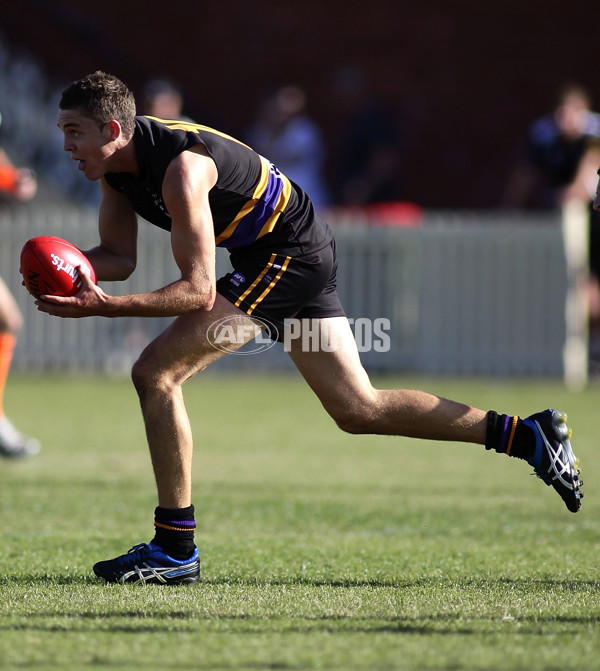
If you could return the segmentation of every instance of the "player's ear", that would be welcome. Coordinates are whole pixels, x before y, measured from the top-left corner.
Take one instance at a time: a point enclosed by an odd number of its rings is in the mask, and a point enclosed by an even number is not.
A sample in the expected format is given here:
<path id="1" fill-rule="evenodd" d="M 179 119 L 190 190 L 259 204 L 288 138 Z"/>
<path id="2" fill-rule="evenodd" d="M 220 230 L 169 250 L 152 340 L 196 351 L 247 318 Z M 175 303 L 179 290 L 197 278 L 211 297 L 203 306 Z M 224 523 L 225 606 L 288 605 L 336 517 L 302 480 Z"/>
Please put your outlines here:
<path id="1" fill-rule="evenodd" d="M 122 133 L 121 127 L 118 121 L 114 119 L 110 121 L 105 126 L 109 133 L 109 141 L 113 141 L 120 137 Z"/>

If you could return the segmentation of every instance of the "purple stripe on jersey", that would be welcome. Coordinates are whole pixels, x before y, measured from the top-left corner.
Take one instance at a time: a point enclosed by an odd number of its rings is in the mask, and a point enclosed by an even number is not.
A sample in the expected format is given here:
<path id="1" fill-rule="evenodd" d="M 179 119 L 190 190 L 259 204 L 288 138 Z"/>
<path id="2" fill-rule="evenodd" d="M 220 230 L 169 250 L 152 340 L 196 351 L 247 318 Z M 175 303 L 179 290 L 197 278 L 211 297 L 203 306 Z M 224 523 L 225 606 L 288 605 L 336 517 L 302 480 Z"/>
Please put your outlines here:
<path id="1" fill-rule="evenodd" d="M 272 164 L 268 176 L 267 185 L 264 192 L 257 203 L 254 206 L 238 223 L 232 235 L 227 239 L 221 242 L 216 246 L 227 247 L 237 247 L 249 244 L 256 239 L 265 223 L 273 214 L 277 206 L 281 192 L 283 188 L 285 178 Z"/>

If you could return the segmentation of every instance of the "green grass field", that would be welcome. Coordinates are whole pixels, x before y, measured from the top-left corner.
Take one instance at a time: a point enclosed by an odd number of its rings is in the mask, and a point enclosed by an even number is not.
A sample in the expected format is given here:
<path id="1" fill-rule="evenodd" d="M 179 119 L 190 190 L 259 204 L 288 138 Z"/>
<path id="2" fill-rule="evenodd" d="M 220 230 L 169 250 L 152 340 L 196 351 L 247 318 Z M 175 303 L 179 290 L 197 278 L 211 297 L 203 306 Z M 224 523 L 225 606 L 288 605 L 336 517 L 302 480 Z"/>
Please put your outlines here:
<path id="1" fill-rule="evenodd" d="M 152 513 L 157 501 L 137 403 L 130 381 L 88 377 L 32 377 L 13 375 L 5 403 L 14 423 L 43 440 L 43 453 L 28 462 L 0 461 L 0 668 L 5 669 L 441 669 L 599 669 L 600 580 L 599 427 L 600 388 L 596 384 L 575 395 L 557 383 L 517 381 L 377 380 L 378 386 L 414 386 L 489 409 L 525 415 L 552 405 L 568 412 L 575 450 L 582 463 L 585 497 L 581 513 L 569 514 L 556 494 L 532 476 L 526 463 L 486 452 L 482 447 L 369 436 L 353 437 L 339 432 L 298 377 L 212 376 L 189 382 L 185 396 L 196 434 L 195 495 L 203 576 L 193 587 L 107 586 L 94 579 L 91 565 L 152 537 Z"/>

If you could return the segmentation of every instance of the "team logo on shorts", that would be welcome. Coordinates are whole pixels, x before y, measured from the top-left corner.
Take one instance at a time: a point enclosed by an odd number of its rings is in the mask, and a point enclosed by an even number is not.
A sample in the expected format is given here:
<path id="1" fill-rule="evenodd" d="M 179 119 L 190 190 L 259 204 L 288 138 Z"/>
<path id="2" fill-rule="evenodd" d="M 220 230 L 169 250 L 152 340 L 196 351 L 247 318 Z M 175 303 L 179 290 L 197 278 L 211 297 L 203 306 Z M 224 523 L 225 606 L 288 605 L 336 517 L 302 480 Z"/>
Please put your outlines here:
<path id="1" fill-rule="evenodd" d="M 239 285 L 245 283 L 246 279 L 244 275 L 237 271 L 232 274 L 232 275 L 230 279 L 230 282 L 234 284 L 236 286 L 241 286 Z"/>
<path id="2" fill-rule="evenodd" d="M 270 349 L 275 344 L 279 337 L 278 329 L 267 320 L 261 318 L 245 316 L 229 316 L 212 323 L 207 330 L 207 339 L 214 348 L 227 353 L 243 355 L 255 354 Z"/>

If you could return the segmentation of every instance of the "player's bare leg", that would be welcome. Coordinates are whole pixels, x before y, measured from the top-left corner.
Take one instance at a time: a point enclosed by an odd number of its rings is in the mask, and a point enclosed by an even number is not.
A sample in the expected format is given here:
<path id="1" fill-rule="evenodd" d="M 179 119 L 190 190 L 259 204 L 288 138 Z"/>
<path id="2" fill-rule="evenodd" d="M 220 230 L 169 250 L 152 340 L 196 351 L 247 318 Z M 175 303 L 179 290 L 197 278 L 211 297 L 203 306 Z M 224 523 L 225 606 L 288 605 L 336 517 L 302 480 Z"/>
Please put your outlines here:
<path id="1" fill-rule="evenodd" d="M 184 401 L 182 387 L 185 382 L 213 362 L 224 356 L 224 352 L 212 346 L 207 337 L 207 332 L 212 323 L 226 317 L 233 317 L 250 322 L 241 311 L 218 294 L 214 306 L 210 312 L 201 311 L 180 316 L 146 348 L 134 366 L 132 376 L 140 400 L 158 493 L 159 506 L 166 508 L 184 508 L 191 504 L 191 478 L 193 443 L 191 428 Z M 242 342 L 231 345 L 230 352 L 241 346 Z"/>
<path id="2" fill-rule="evenodd" d="M 555 489 L 571 512 L 576 512 L 580 509 L 582 497 L 579 463 L 570 445 L 570 431 L 566 424 L 566 415 L 551 408 L 522 419 L 517 416 L 500 415 L 420 391 L 403 389 L 387 390 L 374 389 L 361 363 L 350 326 L 345 318 L 320 319 L 321 342 L 327 345 L 316 351 L 306 351 L 301 337 L 290 341 L 290 354 L 294 362 L 329 413 L 342 429 L 351 433 L 365 433 L 395 435 L 436 440 L 457 441 L 483 444 L 489 449 L 525 460 L 544 483 Z"/>
<path id="3" fill-rule="evenodd" d="M 133 368 L 132 377 L 139 395 L 157 487 L 159 504 L 154 513 L 155 537 L 151 542 L 137 545 L 124 555 L 94 564 L 94 573 L 109 582 L 155 582 L 163 584 L 194 583 L 200 578 L 200 556 L 194 541 L 195 518 L 191 497 L 191 481 L 193 442 L 190 424 L 183 398 L 182 386 L 188 379 L 226 353 L 211 346 L 207 336 L 208 328 L 217 321 L 226 317 L 234 317 L 241 324 L 253 326 L 253 322 L 218 294 L 213 309 L 209 312 L 200 311 L 180 316 L 157 338 L 146 348 Z M 228 350 L 232 352 L 244 343 L 240 336 L 240 341 L 229 344 Z M 248 340 L 252 330 L 248 329 Z"/>
<path id="4" fill-rule="evenodd" d="M 22 327 L 23 321 L 18 305 L 4 281 L 0 277 L 0 457 L 15 458 L 27 457 L 37 454 L 40 449 L 40 443 L 35 439 L 24 435 L 14 427 L 4 412 L 4 394 L 13 357 L 13 353 L 17 342 L 17 336 Z"/>
<path id="5" fill-rule="evenodd" d="M 327 351 L 303 351 L 302 338 L 291 340 L 290 356 L 327 411 L 342 429 L 351 433 L 367 433 L 393 435 L 440 440 L 485 443 L 487 412 L 467 405 L 446 399 L 418 390 L 404 389 L 380 390 L 373 387 L 360 361 L 354 337 L 347 319 L 341 317 L 320 320 Z"/>
<path id="6" fill-rule="evenodd" d="M 0 332 L 10 333 L 15 335 L 21 330 L 23 323 L 23 319 L 19 308 L 12 294 L 2 279 L 0 277 Z"/>

